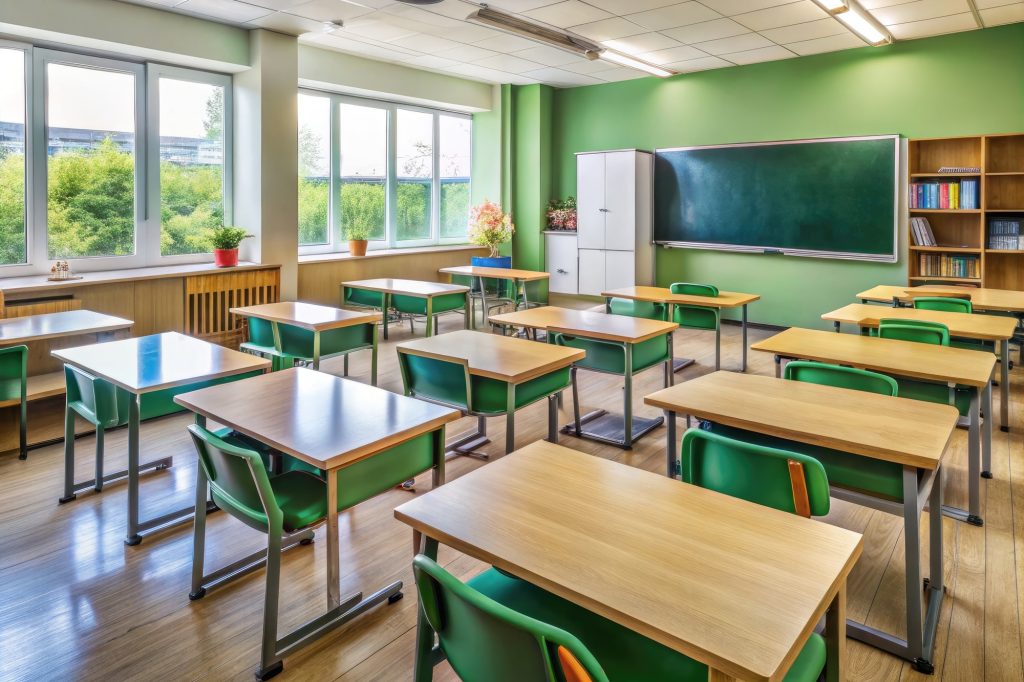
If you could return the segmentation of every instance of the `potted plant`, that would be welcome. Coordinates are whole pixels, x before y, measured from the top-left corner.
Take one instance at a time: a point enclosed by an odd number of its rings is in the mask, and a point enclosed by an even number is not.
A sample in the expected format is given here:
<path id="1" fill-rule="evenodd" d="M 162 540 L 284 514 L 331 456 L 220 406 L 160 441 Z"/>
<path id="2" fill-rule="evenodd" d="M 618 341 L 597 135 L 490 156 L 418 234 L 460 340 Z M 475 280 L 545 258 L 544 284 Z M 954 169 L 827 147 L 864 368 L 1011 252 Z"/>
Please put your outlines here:
<path id="1" fill-rule="evenodd" d="M 548 230 L 565 230 L 572 231 L 576 229 L 576 198 L 571 196 L 564 200 L 552 199 L 548 204 L 546 215 L 548 223 Z"/>
<path id="2" fill-rule="evenodd" d="M 499 256 L 498 246 L 511 240 L 515 230 L 510 214 L 504 213 L 499 205 L 485 199 L 482 203 L 474 207 L 471 211 L 468 235 L 470 243 L 488 247 L 490 253 L 488 257 L 472 257 L 472 265 L 511 268 L 511 256 Z"/>
<path id="3" fill-rule="evenodd" d="M 361 221 L 355 221 L 351 224 L 347 225 L 344 231 L 349 244 L 350 255 L 355 256 L 366 256 L 368 241 L 371 231 L 369 226 Z"/>
<path id="4" fill-rule="evenodd" d="M 242 228 L 230 226 L 214 227 L 210 235 L 210 242 L 214 252 L 214 262 L 217 267 L 232 267 L 238 265 L 238 248 L 241 241 L 254 236 Z"/>

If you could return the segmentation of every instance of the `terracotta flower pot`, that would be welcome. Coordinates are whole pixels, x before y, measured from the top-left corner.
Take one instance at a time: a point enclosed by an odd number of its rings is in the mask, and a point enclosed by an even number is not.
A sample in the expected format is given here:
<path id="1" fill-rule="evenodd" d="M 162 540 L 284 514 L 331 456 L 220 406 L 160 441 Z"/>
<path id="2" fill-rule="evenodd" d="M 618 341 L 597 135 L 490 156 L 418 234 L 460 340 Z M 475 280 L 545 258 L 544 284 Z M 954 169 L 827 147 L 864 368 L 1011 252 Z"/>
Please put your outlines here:
<path id="1" fill-rule="evenodd" d="M 216 267 L 232 267 L 238 265 L 238 248 L 233 249 L 214 249 L 214 262 Z"/>
<path id="2" fill-rule="evenodd" d="M 365 256 L 367 250 L 368 240 L 349 240 L 350 255 L 355 256 Z"/>

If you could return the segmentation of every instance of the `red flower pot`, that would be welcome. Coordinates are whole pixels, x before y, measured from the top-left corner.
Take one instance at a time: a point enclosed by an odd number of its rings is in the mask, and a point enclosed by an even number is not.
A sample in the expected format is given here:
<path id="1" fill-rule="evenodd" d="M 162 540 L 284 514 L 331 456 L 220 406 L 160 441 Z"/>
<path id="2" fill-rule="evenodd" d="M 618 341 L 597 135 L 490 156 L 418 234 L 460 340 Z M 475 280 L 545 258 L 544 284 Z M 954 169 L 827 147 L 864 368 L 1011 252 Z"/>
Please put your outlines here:
<path id="1" fill-rule="evenodd" d="M 218 267 L 232 267 L 238 265 L 238 248 L 234 249 L 214 249 L 214 264 Z"/>

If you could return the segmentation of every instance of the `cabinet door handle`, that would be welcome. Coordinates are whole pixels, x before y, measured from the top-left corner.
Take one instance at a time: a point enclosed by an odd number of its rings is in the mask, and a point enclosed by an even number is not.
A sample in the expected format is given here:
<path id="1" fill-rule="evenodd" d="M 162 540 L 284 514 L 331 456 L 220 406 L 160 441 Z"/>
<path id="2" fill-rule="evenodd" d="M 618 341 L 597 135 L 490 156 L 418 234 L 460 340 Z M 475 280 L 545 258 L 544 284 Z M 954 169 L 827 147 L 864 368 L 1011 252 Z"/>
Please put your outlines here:
<path id="1" fill-rule="evenodd" d="M 602 208 L 598 210 L 601 212 L 609 212 L 609 210 L 605 208 Z"/>
<path id="2" fill-rule="evenodd" d="M 567 270 L 560 268 L 559 268 L 555 271 L 559 274 L 569 274 Z"/>

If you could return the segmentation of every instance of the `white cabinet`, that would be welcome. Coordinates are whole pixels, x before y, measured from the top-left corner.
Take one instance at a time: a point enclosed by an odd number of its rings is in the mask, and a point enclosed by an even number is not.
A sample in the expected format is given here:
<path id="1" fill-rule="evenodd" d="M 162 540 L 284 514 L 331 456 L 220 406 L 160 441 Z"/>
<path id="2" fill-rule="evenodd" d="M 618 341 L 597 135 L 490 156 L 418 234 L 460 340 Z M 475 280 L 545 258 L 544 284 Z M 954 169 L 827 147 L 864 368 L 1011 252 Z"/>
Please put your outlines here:
<path id="1" fill-rule="evenodd" d="M 577 194 L 579 269 L 579 294 L 597 296 L 609 289 L 653 283 L 652 208 L 652 186 L 653 162 L 651 153 L 634 150 L 581 153 L 577 155 Z"/>
<path id="2" fill-rule="evenodd" d="M 547 269 L 550 274 L 549 291 L 553 293 L 572 294 L 578 294 L 578 260 L 577 235 L 573 232 L 558 232 L 550 231 L 545 233 L 545 242 L 547 265 Z"/>

